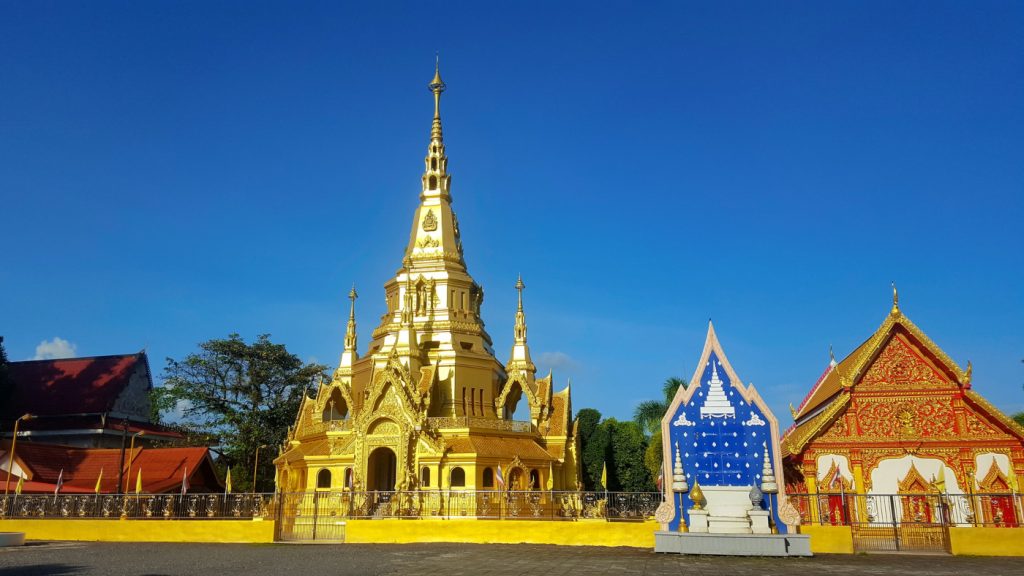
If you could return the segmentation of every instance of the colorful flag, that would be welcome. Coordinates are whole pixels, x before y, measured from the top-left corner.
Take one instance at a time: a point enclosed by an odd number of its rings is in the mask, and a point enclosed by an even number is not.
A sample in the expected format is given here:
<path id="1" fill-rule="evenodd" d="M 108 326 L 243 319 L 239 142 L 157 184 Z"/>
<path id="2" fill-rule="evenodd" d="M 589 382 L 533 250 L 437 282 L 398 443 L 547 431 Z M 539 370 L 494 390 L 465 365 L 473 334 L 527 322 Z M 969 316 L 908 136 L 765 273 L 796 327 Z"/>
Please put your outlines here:
<path id="1" fill-rule="evenodd" d="M 664 478 L 664 465 L 659 468 L 659 473 L 656 482 L 657 489 L 659 492 L 663 490 L 662 489 Z"/>
<path id="2" fill-rule="evenodd" d="M 142 491 L 141 467 L 137 472 L 137 477 L 136 481 L 135 492 L 138 496 Z"/>
<path id="3" fill-rule="evenodd" d="M 607 483 L 607 467 L 606 462 L 603 464 L 601 476 L 601 484 L 606 492 L 608 488 Z"/>
<path id="4" fill-rule="evenodd" d="M 228 467 L 225 480 L 225 494 L 231 494 L 232 492 L 231 467 Z"/>
<path id="5" fill-rule="evenodd" d="M 22 492 L 24 484 L 24 477 L 20 476 L 19 477 L 16 487 L 15 494 L 18 495 L 22 494 Z"/>
<path id="6" fill-rule="evenodd" d="M 103 469 L 101 468 L 100 472 L 99 472 L 95 486 L 94 493 L 99 494 L 101 490 L 101 485 L 103 474 Z"/>
<path id="7" fill-rule="evenodd" d="M 497 468 L 496 479 L 497 483 L 500 488 L 505 488 L 505 481 L 503 475 L 502 469 L 500 463 Z"/>
<path id="8" fill-rule="evenodd" d="M 63 486 L 63 467 L 60 471 L 55 488 L 54 494 L 55 496 L 59 493 Z"/>
<path id="9" fill-rule="evenodd" d="M 182 481 L 181 488 L 181 495 L 186 495 L 189 488 L 189 485 L 187 477 L 187 467 L 184 468 Z"/>

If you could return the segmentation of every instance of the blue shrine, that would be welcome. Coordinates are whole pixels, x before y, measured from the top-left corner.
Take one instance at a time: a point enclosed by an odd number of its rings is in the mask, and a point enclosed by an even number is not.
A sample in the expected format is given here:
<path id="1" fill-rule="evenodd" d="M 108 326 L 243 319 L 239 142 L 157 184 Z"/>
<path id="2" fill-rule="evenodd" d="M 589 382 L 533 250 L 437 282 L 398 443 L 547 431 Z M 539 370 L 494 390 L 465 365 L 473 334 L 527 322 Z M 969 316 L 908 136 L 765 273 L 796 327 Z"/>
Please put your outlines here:
<path id="1" fill-rule="evenodd" d="M 777 421 L 753 386 L 744 386 L 729 363 L 710 322 L 705 346 L 689 386 L 678 390 L 662 422 L 665 501 L 673 503 L 674 515 L 663 527 L 669 531 L 718 534 L 759 534 L 786 533 L 786 527 L 777 514 L 782 496 L 781 470 L 778 459 L 779 433 Z"/>

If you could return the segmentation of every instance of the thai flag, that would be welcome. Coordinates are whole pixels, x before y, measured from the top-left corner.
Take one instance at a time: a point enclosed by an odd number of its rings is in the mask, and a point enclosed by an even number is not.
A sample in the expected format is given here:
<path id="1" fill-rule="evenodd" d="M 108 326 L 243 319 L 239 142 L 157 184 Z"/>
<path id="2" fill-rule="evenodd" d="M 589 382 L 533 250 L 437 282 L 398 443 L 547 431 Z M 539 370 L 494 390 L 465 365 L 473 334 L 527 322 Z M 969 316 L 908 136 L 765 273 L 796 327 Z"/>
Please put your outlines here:
<path id="1" fill-rule="evenodd" d="M 181 495 L 186 495 L 188 491 L 189 487 L 189 483 L 187 477 L 187 467 L 184 468 L 181 489 Z"/>
<path id="2" fill-rule="evenodd" d="M 659 492 L 662 491 L 662 487 L 664 479 L 664 470 L 662 466 L 659 470 L 659 474 L 656 480 L 657 489 Z"/>
<path id="3" fill-rule="evenodd" d="M 58 495 L 62 488 L 64 483 L 63 478 L 63 467 L 60 471 L 56 484 L 54 494 L 55 496 Z"/>
<path id="4" fill-rule="evenodd" d="M 496 481 L 500 488 L 505 488 L 505 482 L 500 464 L 497 466 Z"/>

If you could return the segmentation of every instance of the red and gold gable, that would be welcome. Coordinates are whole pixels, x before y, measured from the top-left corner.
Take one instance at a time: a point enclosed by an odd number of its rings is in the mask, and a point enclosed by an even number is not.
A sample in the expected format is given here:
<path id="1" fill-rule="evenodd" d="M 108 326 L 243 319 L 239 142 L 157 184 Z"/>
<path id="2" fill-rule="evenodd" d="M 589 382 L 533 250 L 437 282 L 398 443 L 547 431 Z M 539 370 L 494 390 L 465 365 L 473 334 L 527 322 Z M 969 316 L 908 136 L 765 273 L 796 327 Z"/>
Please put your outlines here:
<path id="1" fill-rule="evenodd" d="M 852 449 L 864 444 L 884 444 L 934 441 L 947 443 L 963 440 L 987 440 L 1020 445 L 1020 439 L 1000 428 L 998 416 L 983 412 L 985 407 L 964 401 L 966 390 L 945 370 L 904 332 L 895 330 L 891 337 L 874 359 L 869 361 L 860 378 L 849 389 L 849 401 L 809 444 L 808 448 L 841 445 Z"/>
<path id="2" fill-rule="evenodd" d="M 922 354 L 921 350 L 912 344 L 904 334 L 896 332 L 871 364 L 859 382 L 855 383 L 854 395 L 865 392 L 896 393 L 901 396 L 907 393 L 945 390 L 951 392 L 959 391 L 959 385 Z"/>

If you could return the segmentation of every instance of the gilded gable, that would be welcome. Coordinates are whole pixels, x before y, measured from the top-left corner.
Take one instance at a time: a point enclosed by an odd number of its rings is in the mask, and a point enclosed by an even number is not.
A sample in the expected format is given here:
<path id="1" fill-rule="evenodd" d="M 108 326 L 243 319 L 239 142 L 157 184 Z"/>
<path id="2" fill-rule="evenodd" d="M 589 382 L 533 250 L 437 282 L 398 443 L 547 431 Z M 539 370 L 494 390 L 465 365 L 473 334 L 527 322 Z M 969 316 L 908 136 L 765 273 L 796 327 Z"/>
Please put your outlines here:
<path id="1" fill-rule="evenodd" d="M 856 386 L 857 391 L 891 391 L 896 390 L 904 392 L 911 390 L 955 390 L 958 386 L 926 360 L 922 356 L 902 335 L 897 334 L 892 337 Z"/>

